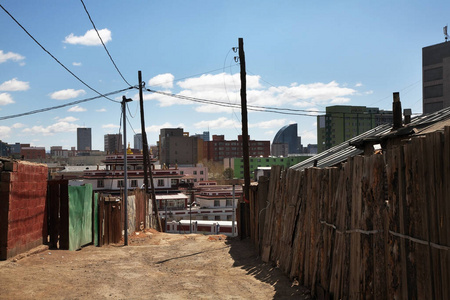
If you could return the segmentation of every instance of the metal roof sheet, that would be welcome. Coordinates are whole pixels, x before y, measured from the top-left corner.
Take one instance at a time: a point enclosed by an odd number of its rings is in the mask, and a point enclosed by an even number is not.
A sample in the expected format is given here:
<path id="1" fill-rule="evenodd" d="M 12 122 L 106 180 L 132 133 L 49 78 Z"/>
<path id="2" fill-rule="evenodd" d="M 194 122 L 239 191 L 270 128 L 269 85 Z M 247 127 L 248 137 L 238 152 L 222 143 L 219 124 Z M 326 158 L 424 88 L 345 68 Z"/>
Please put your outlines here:
<path id="1" fill-rule="evenodd" d="M 355 146 L 357 144 L 362 144 L 365 142 L 375 142 L 391 138 L 403 136 L 412 136 L 440 130 L 446 126 L 450 126 L 450 107 L 433 113 L 412 118 L 410 123 L 396 130 L 392 130 L 392 124 L 385 124 L 378 126 L 359 135 L 331 148 L 320 153 L 291 167 L 293 170 L 301 170 L 314 166 L 314 161 L 317 161 L 317 167 L 328 167 L 333 166 L 346 160 L 349 158 L 363 153 L 363 150 Z"/>

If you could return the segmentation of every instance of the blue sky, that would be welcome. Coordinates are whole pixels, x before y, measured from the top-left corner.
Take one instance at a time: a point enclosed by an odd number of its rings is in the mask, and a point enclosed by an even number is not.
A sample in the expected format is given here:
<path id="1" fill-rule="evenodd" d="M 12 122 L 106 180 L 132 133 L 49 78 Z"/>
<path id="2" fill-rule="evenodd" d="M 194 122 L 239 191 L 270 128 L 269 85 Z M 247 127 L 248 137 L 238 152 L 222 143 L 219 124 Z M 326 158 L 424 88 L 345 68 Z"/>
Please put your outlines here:
<path id="1" fill-rule="evenodd" d="M 237 46 L 240 36 L 244 39 L 247 73 L 248 105 L 301 110 L 300 115 L 292 115 L 250 111 L 248 117 L 250 139 L 271 140 L 282 126 L 297 122 L 303 145 L 316 142 L 316 115 L 331 105 L 359 105 L 391 110 L 392 92 L 400 92 L 403 108 L 412 108 L 414 114 L 422 113 L 421 56 L 423 47 L 444 42 L 443 27 L 449 23 L 450 1 L 181 1 L 101 1 L 83 0 L 111 55 L 124 78 L 133 86 L 137 85 L 137 74 L 140 69 L 147 88 L 154 90 L 231 104 L 240 103 L 239 65 L 233 60 L 236 55 L 231 49 Z M 92 127 L 93 149 L 103 150 L 103 134 L 122 132 L 120 101 L 123 95 L 138 100 L 138 90 L 132 89 L 110 96 L 113 101 L 102 98 L 40 113 L 5 119 L 13 115 L 66 104 L 99 95 L 75 78 L 37 45 L 4 11 L 0 8 L 0 140 L 9 143 L 29 143 L 35 146 L 62 146 L 67 149 L 76 145 L 76 127 Z M 129 87 L 116 70 L 94 31 L 81 1 L 0 0 L 0 4 L 48 51 L 89 86 L 103 94 Z M 192 134 L 209 130 L 211 134 L 224 134 L 226 139 L 233 140 L 241 133 L 241 110 L 220 106 L 212 106 L 146 92 L 144 105 L 146 126 L 149 143 L 156 144 L 160 128 L 179 127 Z M 127 131 L 128 139 L 133 144 L 133 135 L 140 132 L 138 101 L 129 103 Z"/>

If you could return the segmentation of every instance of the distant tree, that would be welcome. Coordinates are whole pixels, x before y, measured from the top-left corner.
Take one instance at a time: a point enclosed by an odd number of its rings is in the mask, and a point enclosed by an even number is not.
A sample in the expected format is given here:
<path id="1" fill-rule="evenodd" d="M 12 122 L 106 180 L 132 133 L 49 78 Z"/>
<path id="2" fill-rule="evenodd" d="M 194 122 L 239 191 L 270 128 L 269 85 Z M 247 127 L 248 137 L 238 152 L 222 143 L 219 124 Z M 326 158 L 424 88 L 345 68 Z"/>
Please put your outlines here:
<path id="1" fill-rule="evenodd" d="M 229 180 L 229 179 L 233 179 L 234 177 L 234 170 L 232 168 L 228 168 L 223 171 L 223 175 L 224 179 Z"/>
<path id="2" fill-rule="evenodd" d="M 215 162 L 211 160 L 206 160 L 206 159 L 202 161 L 202 164 L 208 168 L 208 176 L 210 180 L 221 180 L 223 179 L 223 175 L 224 167 L 222 162 Z"/>

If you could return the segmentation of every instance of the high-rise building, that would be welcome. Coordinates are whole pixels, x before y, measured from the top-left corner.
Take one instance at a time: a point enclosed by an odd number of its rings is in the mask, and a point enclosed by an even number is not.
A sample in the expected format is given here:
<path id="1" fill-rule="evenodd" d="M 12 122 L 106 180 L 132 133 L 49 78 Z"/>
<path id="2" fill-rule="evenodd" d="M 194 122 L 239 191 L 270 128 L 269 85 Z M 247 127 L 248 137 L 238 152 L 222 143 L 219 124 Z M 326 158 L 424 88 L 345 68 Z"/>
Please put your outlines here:
<path id="1" fill-rule="evenodd" d="M 205 142 L 211 141 L 210 140 L 210 133 L 209 131 L 205 131 L 201 134 L 197 134 L 193 135 L 192 136 L 200 138 Z"/>
<path id="2" fill-rule="evenodd" d="M 297 154 L 301 153 L 300 148 L 301 143 L 297 133 L 298 129 L 297 128 L 297 124 L 292 124 L 282 127 L 276 134 L 272 143 L 272 156 L 286 156 L 289 154 Z M 286 147 L 282 144 L 287 144 L 287 154 L 286 151 Z"/>
<path id="3" fill-rule="evenodd" d="M 363 106 L 331 106 L 326 108 L 326 114 L 317 117 L 317 127 L 318 153 L 330 148 L 373 128 L 381 124 L 392 123 L 393 118 L 392 111 L 385 111 L 378 108 L 371 108 Z"/>
<path id="4" fill-rule="evenodd" d="M 434 112 L 450 106 L 450 41 L 422 48 L 422 62 L 423 94 L 423 113 L 426 114 Z"/>
<path id="5" fill-rule="evenodd" d="M 110 154 L 120 153 L 123 152 L 122 138 L 122 134 L 108 134 L 104 135 L 104 151 Z"/>
<path id="6" fill-rule="evenodd" d="M 165 128 L 160 130 L 159 143 L 159 155 L 160 163 L 168 166 L 177 164 L 180 165 L 194 165 L 201 161 L 203 154 L 203 140 L 194 136 L 189 136 L 190 133 L 184 132 L 182 128 Z"/>
<path id="7" fill-rule="evenodd" d="M 142 133 L 139 133 L 134 135 L 134 149 L 141 150 L 143 150 L 143 144 Z"/>
<path id="8" fill-rule="evenodd" d="M 223 161 L 224 158 L 243 157 L 243 139 L 242 135 L 238 135 L 238 140 L 225 140 L 224 135 L 212 135 L 212 141 L 206 142 L 204 143 L 205 147 L 204 148 L 205 158 L 208 160 L 219 161 Z M 249 157 L 259 157 L 261 156 L 266 157 L 270 155 L 270 141 L 261 141 L 251 140 L 249 135 L 248 147 L 249 145 Z"/>
<path id="9" fill-rule="evenodd" d="M 92 143 L 91 128 L 77 128 L 77 150 L 79 151 L 92 150 Z"/>

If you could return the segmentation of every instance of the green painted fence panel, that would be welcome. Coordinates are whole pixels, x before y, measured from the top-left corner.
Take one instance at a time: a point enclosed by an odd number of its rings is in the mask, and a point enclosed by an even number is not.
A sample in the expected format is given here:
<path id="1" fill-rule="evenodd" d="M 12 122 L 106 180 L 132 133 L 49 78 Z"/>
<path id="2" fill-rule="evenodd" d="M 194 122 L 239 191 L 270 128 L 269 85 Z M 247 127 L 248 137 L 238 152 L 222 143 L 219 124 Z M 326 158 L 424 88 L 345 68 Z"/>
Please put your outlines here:
<path id="1" fill-rule="evenodd" d="M 94 229 L 94 244 L 95 246 L 99 246 L 99 234 L 98 232 L 99 228 L 98 209 L 98 193 L 95 193 L 94 196 L 94 225 L 93 223 Z"/>
<path id="2" fill-rule="evenodd" d="M 69 250 L 79 250 L 82 246 L 92 242 L 92 184 L 88 184 L 83 186 L 69 186 Z"/>

